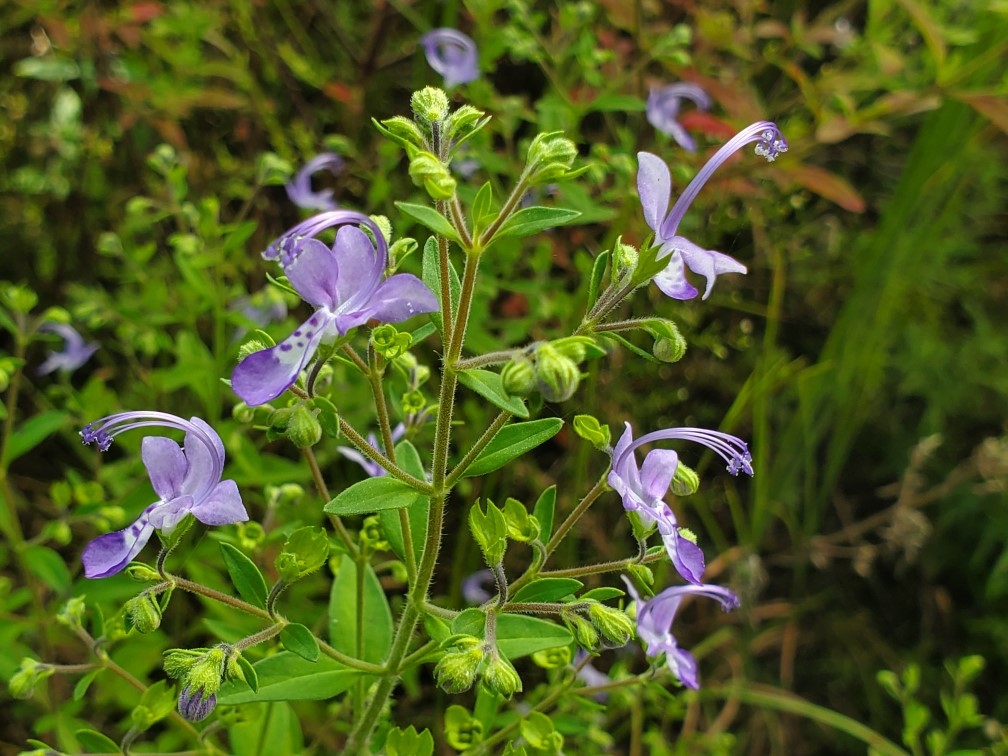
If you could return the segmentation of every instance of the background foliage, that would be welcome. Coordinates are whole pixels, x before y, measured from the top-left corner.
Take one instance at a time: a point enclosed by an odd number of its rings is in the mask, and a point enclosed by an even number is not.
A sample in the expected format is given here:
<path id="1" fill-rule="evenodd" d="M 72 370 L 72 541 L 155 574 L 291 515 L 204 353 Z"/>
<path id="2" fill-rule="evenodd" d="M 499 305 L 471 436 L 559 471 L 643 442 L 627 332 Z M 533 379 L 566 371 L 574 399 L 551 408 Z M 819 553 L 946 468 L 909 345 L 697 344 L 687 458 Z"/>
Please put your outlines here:
<path id="1" fill-rule="evenodd" d="M 632 187 L 638 149 L 667 158 L 679 188 L 703 165 L 704 152 L 750 121 L 771 117 L 787 135 L 792 150 L 771 167 L 737 160 L 704 190 L 685 222 L 684 233 L 749 264 L 748 276 L 722 278 L 711 300 L 676 305 L 653 291 L 635 298 L 631 313 L 676 317 L 692 347 L 685 360 L 658 373 L 619 351 L 596 363 L 566 417 L 578 401 L 609 423 L 716 426 L 752 439 L 757 475 L 749 482 L 709 475 L 685 518 L 717 555 L 708 573 L 740 590 L 745 608 L 732 619 L 693 609 L 690 632 L 704 661 L 705 689 L 688 695 L 653 687 L 614 694 L 607 708 L 572 700 L 553 719 L 590 753 L 858 753 L 858 722 L 918 753 L 943 753 L 942 732 L 961 749 L 1004 744 L 1008 571 L 1008 369 L 1008 264 L 1005 257 L 1006 7 L 1003 2 L 843 1 L 823 3 L 749 1 L 536 3 L 513 0 L 353 3 L 135 2 L 113 6 L 47 1 L 7 3 L 0 12 L 5 75 L 0 81 L 0 247 L 4 261 L 2 497 L 0 675 L 10 676 L 30 654 L 72 663 L 87 656 L 76 638 L 50 619 L 72 595 L 114 608 L 136 590 L 126 578 L 85 582 L 77 561 L 83 544 L 139 507 L 148 495 L 132 439 L 103 461 L 75 435 L 85 421 L 125 408 L 164 408 L 218 420 L 234 476 L 263 530 L 236 528 L 208 537 L 185 567 L 207 584 L 227 587 L 213 540 L 224 539 L 259 557 L 274 553 L 291 527 L 320 523 L 317 502 L 282 503 L 266 484 L 310 481 L 281 446 L 258 448 L 230 416 L 234 398 L 218 376 L 229 374 L 247 318 L 229 302 L 269 296 L 257 252 L 299 217 L 280 186 L 293 169 L 326 146 L 344 155 L 347 168 L 330 182 L 339 205 L 389 215 L 400 232 L 411 230 L 390 202 L 416 195 L 398 155 L 369 121 L 407 112 L 409 92 L 436 81 L 416 42 L 432 26 L 458 26 L 477 40 L 483 76 L 462 89 L 465 99 L 495 117 L 473 150 L 497 192 L 519 168 L 510 157 L 539 130 L 563 129 L 580 147 L 589 179 L 561 192 L 556 204 L 582 211 L 581 225 L 489 259 L 470 338 L 474 350 L 546 337 L 579 306 L 593 258 L 619 236 L 640 243 L 644 229 Z M 95 696 L 56 676 L 29 701 L 3 701 L 2 747 L 14 752 L 33 736 L 79 752 L 82 727 L 122 735 L 136 691 L 109 678 Z M 600 471 L 595 452 L 565 430 L 516 477 L 490 477 L 465 495 L 531 500 L 553 481 L 567 509 Z M 334 703 L 273 704 L 234 731 L 233 751 L 296 752 L 304 744 L 326 752 Z M 117 662 L 156 681 L 167 640 L 194 645 L 244 632 L 194 600 L 189 612 L 169 611 L 161 631 L 118 648 Z M 643 113 L 648 87 L 678 80 L 701 83 L 715 99 L 713 111 L 683 117 L 702 148 L 693 156 L 650 128 Z M 21 325 L 66 318 L 102 348 L 77 374 L 37 377 L 33 371 L 56 342 Z M 616 505 L 592 510 L 574 552 L 615 558 L 626 526 Z M 430 680 L 407 680 L 396 717 L 426 727 L 443 718 L 446 699 L 422 694 Z M 457 597 L 461 578 L 479 566 L 478 553 L 459 553 L 436 582 L 436 591 Z M 349 463 L 324 459 L 333 486 L 360 476 Z M 487 410 L 474 401 L 459 412 L 477 434 Z M 179 733 L 166 726 L 153 732 L 162 750 L 180 747 Z M 312 626 L 317 589 L 307 584 L 300 621 Z M 366 404 L 363 386 L 339 408 L 348 415 Z M 465 531 L 461 506 L 446 527 Z M 615 673 L 633 658 L 600 661 Z M 270 527 L 282 505 L 285 530 Z M 270 332 L 287 334 L 294 315 Z"/>

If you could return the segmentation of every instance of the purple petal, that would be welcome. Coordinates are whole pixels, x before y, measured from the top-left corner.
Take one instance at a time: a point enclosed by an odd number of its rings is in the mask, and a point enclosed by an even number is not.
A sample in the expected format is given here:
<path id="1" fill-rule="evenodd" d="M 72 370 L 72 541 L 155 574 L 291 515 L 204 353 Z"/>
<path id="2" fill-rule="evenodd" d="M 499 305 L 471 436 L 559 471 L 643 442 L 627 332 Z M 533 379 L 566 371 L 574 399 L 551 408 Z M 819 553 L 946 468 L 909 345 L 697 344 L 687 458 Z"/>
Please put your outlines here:
<path id="1" fill-rule="evenodd" d="M 223 468 L 225 453 L 222 441 L 214 429 L 199 417 L 193 417 L 189 420 L 196 430 L 187 430 L 183 444 L 183 448 L 188 465 L 188 470 L 180 492 L 199 498 L 205 494 L 219 481 Z"/>
<path id="2" fill-rule="evenodd" d="M 338 209 L 332 198 L 333 191 L 329 189 L 318 191 L 312 191 L 311 179 L 314 174 L 322 170 L 328 170 L 336 175 L 343 167 L 343 159 L 335 153 L 321 153 L 308 161 L 289 183 L 284 186 L 292 202 L 302 208 L 324 211 L 328 211 Z"/>
<path id="3" fill-rule="evenodd" d="M 638 191 L 645 219 L 649 227 L 655 232 L 656 236 L 660 236 L 660 228 L 668 208 L 671 190 L 671 177 L 667 166 L 663 160 L 654 154 L 646 152 L 638 152 L 639 168 L 637 178 Z"/>
<path id="4" fill-rule="evenodd" d="M 334 310 L 340 300 L 338 292 L 339 266 L 332 250 L 322 242 L 314 238 L 301 240 L 300 251 L 297 257 L 285 267 L 284 271 L 290 283 L 306 302 L 316 307 L 326 307 Z"/>
<path id="5" fill-rule="evenodd" d="M 642 488 L 649 501 L 660 501 L 667 491 L 676 471 L 678 464 L 678 456 L 676 451 L 657 449 L 648 453 L 641 468 L 640 477 Z"/>
<path id="6" fill-rule="evenodd" d="M 141 456 L 156 494 L 164 501 L 169 501 L 179 495 L 189 467 L 186 457 L 177 443 L 166 437 L 149 436 L 142 439 Z"/>
<path id="7" fill-rule="evenodd" d="M 700 688 L 697 662 L 691 653 L 681 648 L 677 647 L 666 652 L 666 660 L 670 670 L 684 686 L 695 690 Z"/>
<path id="8" fill-rule="evenodd" d="M 672 532 L 662 535 L 664 544 L 672 562 L 679 574 L 686 580 L 695 585 L 701 585 L 705 566 L 705 562 L 703 552 L 698 546 L 681 536 L 675 528 Z"/>
<path id="9" fill-rule="evenodd" d="M 212 490 L 210 494 L 191 509 L 192 514 L 201 522 L 208 525 L 222 525 L 248 521 L 249 518 L 237 486 L 233 480 L 223 480 Z"/>
<path id="10" fill-rule="evenodd" d="M 356 463 L 366 472 L 369 477 L 380 477 L 386 474 L 384 469 L 352 447 L 340 446 L 334 450 L 346 458 Z"/>
<path id="11" fill-rule="evenodd" d="M 685 266 L 681 255 L 673 251 L 666 267 L 655 276 L 653 280 L 662 292 L 673 299 L 684 300 L 691 299 L 697 296 L 698 290 L 687 281 L 685 274 Z"/>
<path id="12" fill-rule="evenodd" d="M 368 302 L 380 282 L 384 272 L 385 261 L 381 259 L 371 240 L 361 229 L 355 226 L 343 226 L 338 230 L 333 250 L 338 266 L 338 279 L 336 283 L 336 302 L 352 311 L 359 309 Z"/>
<path id="13" fill-rule="evenodd" d="M 85 548 L 81 558 L 86 578 L 101 578 L 120 572 L 142 549 L 155 529 L 147 521 L 147 509 L 133 524 L 125 529 L 100 536 L 92 540 Z"/>
<path id="14" fill-rule="evenodd" d="M 277 397 L 293 385 L 301 371 L 316 351 L 329 325 L 335 320 L 319 311 L 297 329 L 292 335 L 276 346 L 248 355 L 232 372 L 232 388 L 235 394 L 250 406 L 263 404 Z"/>
<path id="15" fill-rule="evenodd" d="M 384 323 L 398 323 L 417 314 L 435 312 L 440 308 L 435 296 L 420 279 L 410 274 L 401 273 L 392 276 L 382 282 L 374 293 L 367 308 L 370 318 L 374 318 Z"/>
<path id="16" fill-rule="evenodd" d="M 683 260 L 690 270 L 705 277 L 707 281 L 705 291 L 702 298 L 707 299 L 712 289 L 717 275 L 725 273 L 747 273 L 747 267 L 729 256 L 719 252 L 704 249 L 685 238 L 677 235 L 671 242 L 681 255 Z"/>
<path id="17" fill-rule="evenodd" d="M 479 75 L 476 45 L 470 37 L 454 29 L 448 28 L 438 28 L 427 33 L 420 40 L 425 49 L 425 55 L 430 67 L 443 76 L 445 86 L 449 87 L 475 80 Z"/>

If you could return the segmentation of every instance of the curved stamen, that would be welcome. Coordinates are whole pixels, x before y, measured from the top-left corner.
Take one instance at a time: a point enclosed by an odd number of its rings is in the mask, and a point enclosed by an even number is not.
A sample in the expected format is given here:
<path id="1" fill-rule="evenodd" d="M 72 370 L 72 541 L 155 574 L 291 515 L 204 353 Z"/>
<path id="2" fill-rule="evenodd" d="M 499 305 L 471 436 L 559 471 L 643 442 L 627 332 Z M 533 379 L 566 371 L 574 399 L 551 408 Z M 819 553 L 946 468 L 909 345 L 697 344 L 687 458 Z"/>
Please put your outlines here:
<path id="1" fill-rule="evenodd" d="M 378 225 L 368 216 L 355 211 L 345 210 L 332 210 L 315 215 L 291 228 L 268 245 L 262 256 L 266 260 L 278 260 L 283 268 L 290 264 L 299 254 L 298 244 L 302 239 L 315 237 L 326 229 L 345 225 L 366 226 L 373 234 L 382 269 L 386 268 L 388 263 L 388 247 L 384 235 Z"/>
<path id="2" fill-rule="evenodd" d="M 773 162 L 778 155 L 788 150 L 787 141 L 775 123 L 767 121 L 760 121 L 752 124 L 742 130 L 720 148 L 707 162 L 681 194 L 662 223 L 661 230 L 661 237 L 667 240 L 675 236 L 679 224 L 700 190 L 713 174 L 730 156 L 750 143 L 757 142 L 756 154 Z"/>
<path id="3" fill-rule="evenodd" d="M 614 459 L 612 467 L 615 471 L 621 469 L 627 457 L 643 445 L 660 440 L 686 440 L 701 444 L 713 450 L 728 463 L 727 470 L 731 475 L 736 476 L 741 472 L 753 476 L 752 458 L 745 442 L 737 437 L 717 431 L 687 427 L 656 431 L 637 438 L 624 449 L 618 458 Z"/>

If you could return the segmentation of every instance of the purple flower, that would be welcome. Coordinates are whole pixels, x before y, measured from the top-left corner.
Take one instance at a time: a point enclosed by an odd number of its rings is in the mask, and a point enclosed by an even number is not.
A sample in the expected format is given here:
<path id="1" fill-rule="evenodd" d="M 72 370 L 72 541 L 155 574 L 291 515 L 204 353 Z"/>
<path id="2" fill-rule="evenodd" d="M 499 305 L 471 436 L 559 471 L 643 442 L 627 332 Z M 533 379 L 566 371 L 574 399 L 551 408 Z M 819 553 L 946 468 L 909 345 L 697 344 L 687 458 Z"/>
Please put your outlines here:
<path id="1" fill-rule="evenodd" d="M 386 471 L 377 463 L 369 459 L 355 448 L 343 446 L 337 446 L 336 451 L 346 458 L 359 464 L 365 471 L 369 477 L 380 477 L 385 475 Z M 402 438 L 406 429 L 404 423 L 399 423 L 391 432 L 392 441 L 395 442 Z M 369 433 L 367 437 L 368 444 L 376 450 L 380 450 L 377 439 L 374 433 Z"/>
<path id="2" fill-rule="evenodd" d="M 590 663 L 583 663 L 588 656 L 587 652 L 578 648 L 575 654 L 574 660 L 574 664 L 577 670 L 575 675 L 588 687 L 597 687 L 606 685 L 612 682 L 608 674 L 602 672 L 596 668 Z M 599 691 L 594 696 L 595 700 L 602 702 L 608 699 L 608 693 L 605 691 Z"/>
<path id="3" fill-rule="evenodd" d="M 263 260 L 276 261 L 284 268 L 299 255 L 306 241 L 312 239 L 327 229 L 346 225 L 355 226 L 365 226 L 371 231 L 379 246 L 379 252 L 387 258 L 388 252 L 387 244 L 378 225 L 369 217 L 359 212 L 348 210 L 334 210 L 323 212 L 308 218 L 290 229 L 271 243 L 262 254 Z"/>
<path id="4" fill-rule="evenodd" d="M 192 691 L 190 686 L 186 685 L 180 693 L 178 700 L 178 711 L 185 719 L 191 722 L 199 722 L 207 718 L 216 707 L 217 699 L 215 694 L 205 695 L 205 691 L 198 689 Z"/>
<path id="5" fill-rule="evenodd" d="M 232 373 L 232 390 L 250 406 L 260 405 L 277 397 L 292 385 L 322 343 L 328 343 L 372 319 L 385 323 L 397 323 L 417 314 L 437 311 L 437 299 L 418 278 L 409 274 L 398 274 L 385 278 L 389 249 L 378 227 L 366 216 L 346 211 L 332 211 L 306 221 L 273 243 L 266 252 L 280 258 L 289 282 L 305 301 L 317 308 L 314 314 L 277 346 L 248 355 Z M 341 225 L 331 248 L 313 236 L 334 224 L 364 223 L 373 229 L 378 246 L 356 225 Z M 304 236 L 298 234 L 299 229 L 310 231 Z"/>
<path id="6" fill-rule="evenodd" d="M 649 433 L 634 441 L 630 424 L 626 422 L 625 430 L 612 452 L 612 466 L 607 480 L 610 486 L 620 494 L 625 510 L 636 513 L 647 523 L 656 525 L 672 563 L 683 578 L 694 584 L 701 584 L 705 566 L 703 553 L 697 545 L 680 534 L 675 515 L 663 499 L 674 477 L 678 464 L 678 455 L 672 450 L 654 449 L 646 455 L 643 465 L 639 470 L 634 451 L 642 445 L 659 440 L 688 440 L 703 444 L 714 450 L 728 462 L 728 470 L 733 476 L 743 471 L 752 476 L 751 457 L 744 442 L 733 436 L 719 432 L 693 428 L 675 428 Z"/>
<path id="7" fill-rule="evenodd" d="M 432 69 L 443 76 L 445 87 L 450 87 L 477 79 L 479 75 L 476 45 L 472 39 L 458 30 L 447 28 L 436 28 L 424 35 L 420 40 L 425 50 L 425 56 Z"/>
<path id="8" fill-rule="evenodd" d="M 324 211 L 335 210 L 337 206 L 333 199 L 333 192 L 330 188 L 316 192 L 312 190 L 311 179 L 314 174 L 322 170 L 328 170 L 335 175 L 341 171 L 344 165 L 343 159 L 338 154 L 325 152 L 318 155 L 309 160 L 285 187 L 288 196 L 294 204 L 304 209 Z"/>
<path id="9" fill-rule="evenodd" d="M 189 513 L 206 525 L 223 525 L 249 520 L 236 484 L 233 480 L 222 480 L 225 453 L 221 439 L 215 431 L 201 419 L 194 417 L 188 421 L 174 415 L 157 412 L 125 412 L 106 417 L 88 424 L 80 433 L 85 444 L 96 443 L 101 451 L 107 450 L 115 436 L 126 431 L 147 427 L 163 427 L 185 431 L 183 446 L 166 437 L 148 436 L 142 440 L 141 456 L 159 500 L 144 509 L 132 525 L 122 530 L 100 536 L 89 543 L 81 556 L 87 578 L 105 577 L 119 572 L 139 553 L 155 530 L 171 531 Z"/>
<path id="10" fill-rule="evenodd" d="M 682 99 L 689 99 L 701 110 L 707 111 L 711 104 L 711 97 L 698 85 L 686 82 L 681 82 L 658 88 L 650 88 L 646 106 L 647 119 L 656 129 L 670 136 L 682 147 L 693 153 L 696 149 L 696 143 L 677 119 Z"/>
<path id="11" fill-rule="evenodd" d="M 57 370 L 69 372 L 75 371 L 85 363 L 95 352 L 100 346 L 94 342 L 85 342 L 83 338 L 78 331 L 68 324 L 56 323 L 44 323 L 39 327 L 38 331 L 57 333 L 64 341 L 64 348 L 62 352 L 50 351 L 48 357 L 37 369 L 36 373 L 41 376 Z"/>
<path id="12" fill-rule="evenodd" d="M 461 590 L 463 598 L 471 605 L 480 605 L 490 600 L 495 594 L 490 593 L 487 589 L 489 587 L 496 587 L 496 582 L 493 573 L 488 569 L 480 569 L 466 577 L 462 582 Z"/>
<path id="13" fill-rule="evenodd" d="M 697 585 L 675 586 L 666 589 L 648 601 L 642 602 L 631 582 L 624 576 L 624 581 L 637 605 L 637 630 L 640 640 L 644 643 L 647 656 L 653 659 L 664 653 L 669 669 L 684 686 L 693 689 L 699 689 L 699 680 L 697 664 L 692 654 L 679 647 L 671 631 L 671 625 L 683 597 L 692 594 L 705 596 L 720 601 L 724 612 L 738 607 L 740 603 L 736 593 L 717 585 Z"/>
<path id="14" fill-rule="evenodd" d="M 685 268 L 705 277 L 707 282 L 703 297 L 708 298 L 718 274 L 733 272 L 746 273 L 746 267 L 731 257 L 719 252 L 704 249 L 676 233 L 682 218 L 700 190 L 718 167 L 737 151 L 749 143 L 757 142 L 756 153 L 771 162 L 781 153 L 787 151 L 788 145 L 776 125 L 762 120 L 745 128 L 717 151 L 694 178 L 667 213 L 670 199 L 671 179 L 668 167 L 658 156 L 647 152 L 639 152 L 638 190 L 646 222 L 655 234 L 655 243 L 661 245 L 659 259 L 668 255 L 669 261 L 665 269 L 655 276 L 654 281 L 667 296 L 677 299 L 692 299 L 699 292 L 686 279 Z"/>

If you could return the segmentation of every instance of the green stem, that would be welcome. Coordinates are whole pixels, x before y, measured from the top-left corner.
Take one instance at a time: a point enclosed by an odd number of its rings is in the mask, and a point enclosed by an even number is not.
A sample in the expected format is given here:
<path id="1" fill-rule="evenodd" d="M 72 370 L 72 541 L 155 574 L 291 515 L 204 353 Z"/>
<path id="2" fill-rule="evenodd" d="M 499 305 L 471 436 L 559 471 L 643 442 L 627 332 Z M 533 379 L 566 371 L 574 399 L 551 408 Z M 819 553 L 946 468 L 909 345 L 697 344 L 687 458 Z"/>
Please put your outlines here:
<path id="1" fill-rule="evenodd" d="M 431 495 L 433 491 L 432 485 L 411 475 L 400 467 L 384 454 L 370 445 L 365 438 L 350 425 L 344 418 L 340 416 L 339 421 L 340 431 L 362 455 L 375 462 L 387 471 L 390 476 L 402 481 L 416 490 L 427 495 Z"/>
<path id="2" fill-rule="evenodd" d="M 508 349 L 462 359 L 458 361 L 456 366 L 459 371 L 463 371 L 478 368 L 493 366 L 506 363 L 524 350 L 521 349 Z"/>
<path id="3" fill-rule="evenodd" d="M 251 647 L 270 639 L 278 635 L 288 623 L 285 621 L 281 621 L 257 633 L 242 639 L 233 644 L 234 648 L 240 652 Z"/>
<path id="4" fill-rule="evenodd" d="M 570 513 L 556 530 L 546 546 L 546 559 L 554 552 L 566 535 L 590 506 L 607 488 L 607 471 L 595 484 Z"/>
<path id="5" fill-rule="evenodd" d="M 474 444 L 455 467 L 445 480 L 445 486 L 450 489 L 465 472 L 469 466 L 498 433 L 512 418 L 512 413 L 503 410 L 478 440 Z"/>
<path id="6" fill-rule="evenodd" d="M 504 204 L 498 216 L 493 222 L 483 233 L 480 237 L 478 242 L 480 249 L 486 248 L 492 240 L 494 236 L 501 227 L 512 214 L 520 202 L 527 188 L 526 176 L 523 174 Z"/>
<path id="7" fill-rule="evenodd" d="M 544 571 L 539 573 L 539 577 L 577 577 L 623 570 L 634 564 L 650 564 L 661 560 L 666 556 L 664 551 L 657 551 L 642 558 L 637 557 L 601 563 L 574 568 Z"/>
<path id="8" fill-rule="evenodd" d="M 323 506 L 330 501 L 330 495 L 312 448 L 306 447 L 302 450 L 305 458 L 309 465 L 316 488 L 323 501 Z M 338 515 L 329 515 L 329 520 L 346 547 L 348 552 L 352 556 L 357 556 L 358 548 L 349 532 Z"/>
<path id="9" fill-rule="evenodd" d="M 404 658 L 400 664 L 400 668 L 404 670 L 415 664 L 426 655 L 435 650 L 440 645 L 438 641 L 431 640 L 424 644 Z"/>

